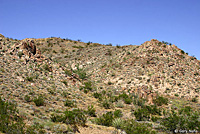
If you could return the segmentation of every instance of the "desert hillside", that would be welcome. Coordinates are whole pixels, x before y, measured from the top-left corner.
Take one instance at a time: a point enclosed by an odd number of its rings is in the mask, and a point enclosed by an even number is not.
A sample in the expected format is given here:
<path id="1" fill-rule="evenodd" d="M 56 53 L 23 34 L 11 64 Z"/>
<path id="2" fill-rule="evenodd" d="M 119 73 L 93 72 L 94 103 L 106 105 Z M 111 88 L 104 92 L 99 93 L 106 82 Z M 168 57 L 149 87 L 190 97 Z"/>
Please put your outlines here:
<path id="1" fill-rule="evenodd" d="M 88 42 L 86 43 L 69 39 L 53 37 L 41 39 L 35 39 L 31 38 L 20 40 L 5 37 L 0 34 L 0 108 L 3 109 L 0 114 L 0 132 L 5 133 L 61 133 L 79 133 L 84 134 L 88 133 L 101 134 L 114 134 L 121 133 L 125 134 L 140 133 L 170 133 L 175 131 L 184 130 L 196 132 L 200 131 L 200 119 L 199 115 L 200 109 L 200 61 L 192 57 L 176 46 L 163 41 L 161 42 L 155 39 L 147 41 L 140 45 L 112 46 L 112 44 L 103 45 L 103 44 Z"/>

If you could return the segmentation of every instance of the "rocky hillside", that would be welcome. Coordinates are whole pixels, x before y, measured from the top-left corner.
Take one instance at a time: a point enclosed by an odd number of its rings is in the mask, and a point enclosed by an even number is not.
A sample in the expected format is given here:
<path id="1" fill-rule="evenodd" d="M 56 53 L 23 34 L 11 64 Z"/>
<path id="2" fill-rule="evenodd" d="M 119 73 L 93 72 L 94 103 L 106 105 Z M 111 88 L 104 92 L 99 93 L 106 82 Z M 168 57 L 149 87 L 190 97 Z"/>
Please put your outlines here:
<path id="1" fill-rule="evenodd" d="M 5 37 L 0 34 L 0 96 L 4 102 L 10 102 L 16 105 L 19 111 L 17 115 L 23 118 L 26 127 L 34 126 L 36 124 L 42 125 L 33 131 L 37 133 L 40 131 L 44 133 L 114 133 L 140 133 L 136 130 L 144 129 L 146 132 L 159 133 L 171 132 L 175 129 L 166 126 L 166 120 L 171 114 L 171 110 L 179 111 L 186 106 L 190 107 L 191 111 L 195 111 L 199 112 L 200 106 L 200 61 L 195 58 L 190 56 L 182 50 L 173 45 L 153 39 L 151 41 L 147 41 L 140 45 L 119 46 L 105 45 L 90 42 L 86 43 L 79 41 L 75 41 L 68 39 L 63 39 L 54 37 L 42 39 L 29 39 L 19 40 Z M 139 110 L 149 109 L 148 106 L 160 110 L 159 114 L 149 112 L 145 112 L 145 116 L 138 117 Z M 137 126 L 141 129 L 130 130 L 118 124 L 130 123 L 129 119 L 135 123 L 134 126 Z M 66 113 L 71 111 L 73 116 L 75 109 L 81 110 L 73 123 L 69 122 L 70 119 Z M 113 114 L 119 113 L 123 116 L 113 116 L 109 121 L 103 118 L 108 117 L 109 112 Z M 192 127 L 196 132 L 199 128 L 199 116 L 197 113 L 197 124 Z M 28 128 L 23 131 L 28 134 Z M 182 129 L 180 125 L 175 127 Z M 154 122 L 154 117 L 158 120 Z M 6 131 L 2 131 L 0 127 L 0 131 L 6 133 Z"/>

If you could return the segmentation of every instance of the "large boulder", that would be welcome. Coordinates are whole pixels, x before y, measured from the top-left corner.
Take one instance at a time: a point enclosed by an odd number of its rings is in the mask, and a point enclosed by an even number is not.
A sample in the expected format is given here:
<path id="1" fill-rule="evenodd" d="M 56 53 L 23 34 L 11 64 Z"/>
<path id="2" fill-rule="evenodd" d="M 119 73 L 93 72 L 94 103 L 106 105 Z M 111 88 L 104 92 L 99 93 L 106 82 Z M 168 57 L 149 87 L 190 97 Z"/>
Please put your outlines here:
<path id="1" fill-rule="evenodd" d="M 23 49 L 27 51 L 31 54 L 35 55 L 36 53 L 36 45 L 35 45 L 33 40 L 25 42 L 22 42 L 22 49 Z"/>

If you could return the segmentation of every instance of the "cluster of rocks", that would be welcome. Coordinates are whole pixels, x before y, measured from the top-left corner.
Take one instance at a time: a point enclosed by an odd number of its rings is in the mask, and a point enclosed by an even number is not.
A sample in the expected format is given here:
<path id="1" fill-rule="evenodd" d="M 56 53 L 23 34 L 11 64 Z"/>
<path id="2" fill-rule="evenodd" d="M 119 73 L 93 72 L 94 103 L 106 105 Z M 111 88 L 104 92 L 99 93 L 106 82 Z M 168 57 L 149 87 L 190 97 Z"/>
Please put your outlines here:
<path id="1" fill-rule="evenodd" d="M 38 62 L 41 62 L 45 60 L 46 59 L 44 55 L 41 54 L 41 52 L 36 46 L 34 42 L 34 40 L 25 40 L 27 41 L 22 41 L 19 43 L 15 43 L 10 50 L 11 51 L 7 51 L 10 53 L 16 56 L 17 56 L 23 60 L 27 62 L 30 60 L 34 60 Z"/>

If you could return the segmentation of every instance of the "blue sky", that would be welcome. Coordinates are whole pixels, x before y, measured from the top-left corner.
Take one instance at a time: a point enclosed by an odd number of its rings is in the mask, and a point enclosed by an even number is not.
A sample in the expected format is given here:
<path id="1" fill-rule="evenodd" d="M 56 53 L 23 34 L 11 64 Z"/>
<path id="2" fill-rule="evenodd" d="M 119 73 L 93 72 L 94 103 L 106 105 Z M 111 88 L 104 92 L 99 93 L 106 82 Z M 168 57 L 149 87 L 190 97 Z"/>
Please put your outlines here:
<path id="1" fill-rule="evenodd" d="M 79 40 L 86 42 L 90 41 L 105 44 L 111 43 L 114 45 L 118 44 L 121 45 L 127 45 L 131 44 L 135 45 L 139 45 L 146 41 L 153 39 L 157 39 L 161 41 L 166 41 L 176 45 L 192 56 L 195 56 L 200 59 L 200 13 L 200 0 L 0 0 L 0 33 L 7 37 L 19 39 L 30 38 L 37 38 L 56 37 L 67 38 L 75 40 L 81 39 Z"/>

